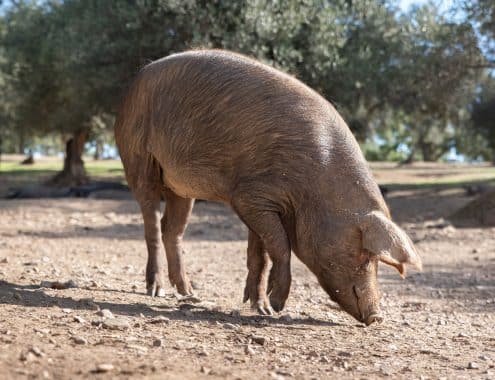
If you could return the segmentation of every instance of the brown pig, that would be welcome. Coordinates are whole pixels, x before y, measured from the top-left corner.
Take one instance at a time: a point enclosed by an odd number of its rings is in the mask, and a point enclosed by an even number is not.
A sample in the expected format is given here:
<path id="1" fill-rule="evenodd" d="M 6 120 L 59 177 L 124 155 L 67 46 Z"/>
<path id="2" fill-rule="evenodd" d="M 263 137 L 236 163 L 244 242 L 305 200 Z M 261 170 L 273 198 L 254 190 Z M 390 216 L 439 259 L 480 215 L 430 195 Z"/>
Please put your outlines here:
<path id="1" fill-rule="evenodd" d="M 405 262 L 421 268 L 421 261 L 410 239 L 390 218 L 390 214 L 358 145 L 345 122 L 330 103 L 295 78 L 247 57 L 221 50 L 197 50 L 172 55 L 154 62 L 143 68 L 131 86 L 124 100 L 115 125 L 115 135 L 128 182 L 142 210 L 148 254 L 146 277 L 148 293 L 153 296 L 162 294 L 164 290 L 162 240 L 165 247 L 170 281 L 181 294 L 191 294 L 191 286 L 182 261 L 182 239 L 195 198 L 228 203 L 249 229 L 248 246 L 248 273 L 244 300 L 263 313 L 282 310 L 288 297 L 291 283 L 290 263 L 291 251 L 316 275 L 320 284 L 333 300 L 358 320 L 368 324 L 380 320 L 377 281 L 377 265 L 379 261 L 394 266 L 403 275 Z M 160 216 L 160 200 L 163 196 L 167 200 L 164 215 Z M 268 258 L 274 263 L 267 277 Z"/>

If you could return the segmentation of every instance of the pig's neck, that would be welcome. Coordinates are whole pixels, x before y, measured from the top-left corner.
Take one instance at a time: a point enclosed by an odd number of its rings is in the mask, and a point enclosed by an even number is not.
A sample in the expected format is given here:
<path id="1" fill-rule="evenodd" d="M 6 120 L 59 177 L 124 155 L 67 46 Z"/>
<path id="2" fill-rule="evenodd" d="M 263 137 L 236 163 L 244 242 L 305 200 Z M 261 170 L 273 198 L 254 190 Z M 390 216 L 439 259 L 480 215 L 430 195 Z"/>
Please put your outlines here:
<path id="1" fill-rule="evenodd" d="M 330 235 L 338 239 L 339 230 L 348 226 L 357 228 L 360 217 L 372 211 L 381 211 L 388 215 L 388 210 L 379 189 L 365 165 L 358 170 L 353 167 L 332 169 L 330 174 L 324 175 L 317 179 L 307 197 L 303 197 L 295 213 L 295 224 L 292 235 L 291 244 L 295 253 L 308 267 L 314 273 L 318 275 L 319 269 L 321 268 L 320 255 L 322 248 L 328 241 Z"/>

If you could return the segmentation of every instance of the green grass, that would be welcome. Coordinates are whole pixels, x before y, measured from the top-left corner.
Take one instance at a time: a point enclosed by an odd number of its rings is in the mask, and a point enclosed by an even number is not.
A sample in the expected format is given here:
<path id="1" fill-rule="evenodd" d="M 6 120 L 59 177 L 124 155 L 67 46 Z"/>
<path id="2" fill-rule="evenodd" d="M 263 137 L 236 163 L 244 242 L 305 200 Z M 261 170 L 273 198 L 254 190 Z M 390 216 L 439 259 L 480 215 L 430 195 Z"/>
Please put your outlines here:
<path id="1" fill-rule="evenodd" d="M 34 185 L 42 183 L 49 179 L 62 170 L 63 164 L 62 160 L 57 160 L 42 160 L 30 165 L 21 165 L 19 160 L 2 160 L 0 163 L 0 195 L 7 192 L 11 188 Z M 89 176 L 93 180 L 104 180 L 125 183 L 123 168 L 121 162 L 117 160 L 111 160 L 95 161 L 89 158 L 85 160 L 85 167 Z"/>
<path id="2" fill-rule="evenodd" d="M 388 188 L 391 190 L 407 190 L 436 189 L 434 190 L 444 189 L 459 188 L 464 186 L 473 185 L 486 185 L 495 186 L 495 177 L 488 179 L 477 179 L 445 180 L 433 181 L 410 183 L 383 182 L 379 182 L 379 184 Z"/>
<path id="3" fill-rule="evenodd" d="M 85 167 L 90 177 L 124 177 L 124 173 L 123 168 L 121 161 L 115 160 L 105 160 L 103 161 L 86 161 Z"/>
<path id="4" fill-rule="evenodd" d="M 495 166 L 479 165 L 418 164 L 410 167 L 406 166 L 400 167 L 387 163 L 378 163 L 371 165 L 376 178 L 380 184 L 388 187 L 392 190 L 409 189 L 436 189 L 461 187 L 465 185 L 484 184 L 495 185 Z M 32 165 L 21 165 L 19 159 L 14 159 L 7 156 L 6 160 L 0 161 L 0 185 L 11 187 L 38 183 L 47 179 L 54 175 L 62 169 L 63 164 L 62 160 L 52 159 L 39 160 Z M 95 161 L 88 157 L 85 161 L 85 166 L 89 176 L 95 180 L 108 180 L 124 182 L 124 174 L 121 160 L 107 160 Z"/>
<path id="5" fill-rule="evenodd" d="M 419 164 L 409 167 L 396 167 L 390 166 L 386 167 L 377 165 L 373 166 L 373 171 L 379 183 L 392 189 L 425 189 L 454 188 L 469 185 L 484 184 L 495 185 L 495 167 L 488 165 L 446 164 Z"/>

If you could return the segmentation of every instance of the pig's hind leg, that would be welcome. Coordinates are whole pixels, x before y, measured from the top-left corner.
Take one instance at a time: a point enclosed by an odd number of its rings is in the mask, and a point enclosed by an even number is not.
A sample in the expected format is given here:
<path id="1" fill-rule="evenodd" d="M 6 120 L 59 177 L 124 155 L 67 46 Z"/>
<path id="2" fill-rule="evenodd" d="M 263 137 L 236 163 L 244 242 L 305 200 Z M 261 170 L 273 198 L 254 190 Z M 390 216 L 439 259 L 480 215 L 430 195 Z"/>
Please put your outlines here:
<path id="1" fill-rule="evenodd" d="M 123 154 L 127 151 L 122 151 L 121 155 L 126 175 L 127 182 L 135 197 L 140 207 L 144 224 L 144 232 L 148 255 L 146 270 L 146 283 L 148 295 L 155 296 L 164 296 L 164 272 L 165 256 L 162 248 L 160 226 L 160 202 L 161 198 L 160 193 L 160 169 L 155 160 L 149 157 L 132 154 Z"/>
<path id="2" fill-rule="evenodd" d="M 243 302 L 251 301 L 251 308 L 258 311 L 261 315 L 272 315 L 273 313 L 269 302 L 267 298 L 267 274 L 269 261 L 267 252 L 264 248 L 262 240 L 250 229 L 248 238 L 247 259 L 248 274 L 245 289 Z"/>
<path id="3" fill-rule="evenodd" d="M 194 200 L 189 198 L 183 198 L 177 195 L 169 189 L 162 190 L 166 200 L 165 212 L 161 220 L 161 227 L 163 243 L 165 247 L 168 265 L 168 273 L 171 284 L 176 287 L 178 292 L 183 295 L 188 295 L 192 294 L 192 288 L 183 264 L 183 257 L 182 239 L 187 225 L 188 219 L 192 211 Z"/>

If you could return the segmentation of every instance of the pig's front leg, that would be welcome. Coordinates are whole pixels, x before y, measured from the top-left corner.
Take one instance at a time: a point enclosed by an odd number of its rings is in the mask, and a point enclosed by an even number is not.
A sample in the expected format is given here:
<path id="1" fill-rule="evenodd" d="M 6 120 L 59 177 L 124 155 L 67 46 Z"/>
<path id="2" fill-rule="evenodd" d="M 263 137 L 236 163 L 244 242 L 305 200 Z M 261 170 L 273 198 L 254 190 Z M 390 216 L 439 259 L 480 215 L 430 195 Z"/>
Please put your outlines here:
<path id="1" fill-rule="evenodd" d="M 244 291 L 244 297 L 243 302 L 251 301 L 251 308 L 258 311 L 261 315 L 272 315 L 273 311 L 268 300 L 266 291 L 267 289 L 267 277 L 269 260 L 262 241 L 254 232 L 250 230 L 248 238 L 247 261 L 248 274 Z"/>
<path id="2" fill-rule="evenodd" d="M 274 311 L 280 312 L 284 307 L 290 291 L 291 282 L 290 261 L 290 257 L 291 253 L 289 240 L 277 212 L 267 210 L 273 210 L 273 205 L 267 205 L 263 204 L 264 200 L 256 200 L 256 196 L 252 196 L 248 193 L 241 194 L 234 198 L 233 207 L 241 218 L 247 225 L 261 240 L 273 263 L 269 278 L 270 299 L 270 303 Z"/>

